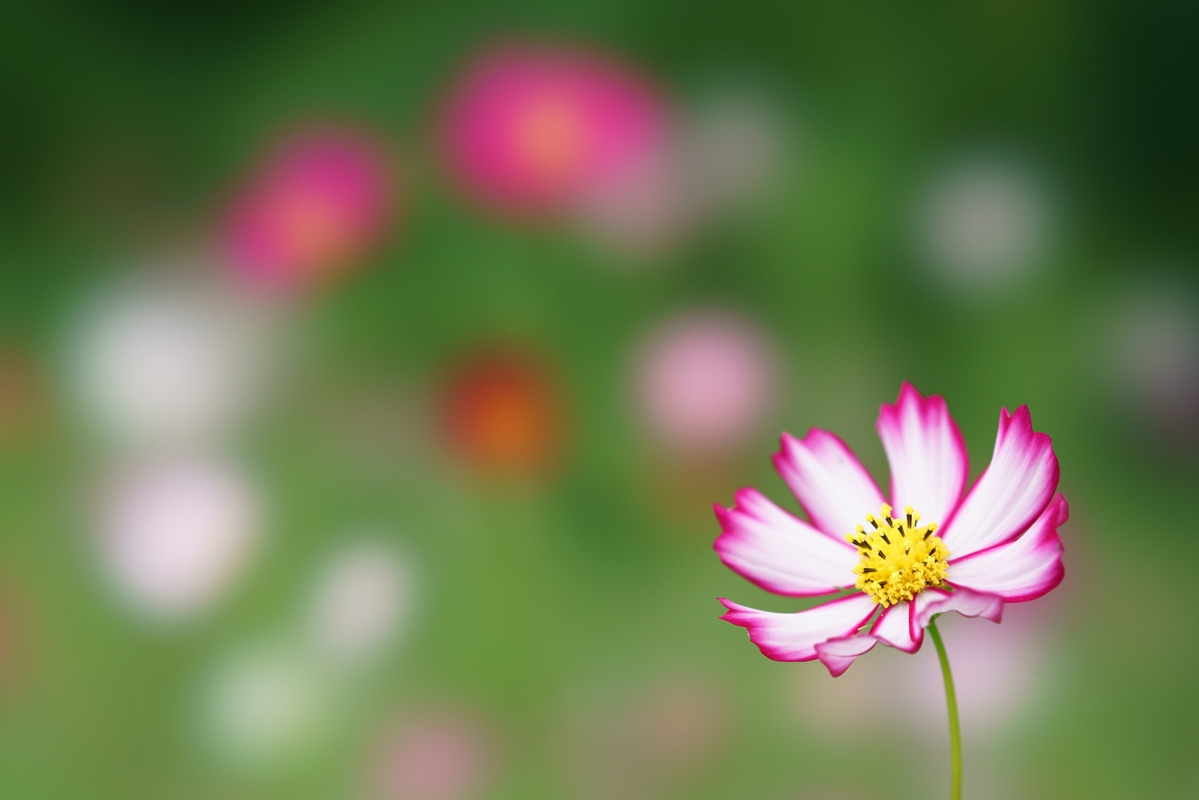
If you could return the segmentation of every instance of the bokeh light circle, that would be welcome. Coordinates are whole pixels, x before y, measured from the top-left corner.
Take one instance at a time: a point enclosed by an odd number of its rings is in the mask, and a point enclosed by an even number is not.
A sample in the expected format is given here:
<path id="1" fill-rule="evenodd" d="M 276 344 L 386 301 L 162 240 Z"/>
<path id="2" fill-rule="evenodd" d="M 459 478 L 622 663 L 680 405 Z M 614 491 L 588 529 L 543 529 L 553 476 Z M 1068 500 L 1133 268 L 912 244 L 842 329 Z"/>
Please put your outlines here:
<path id="1" fill-rule="evenodd" d="M 106 438 L 123 446 L 141 447 L 201 443 L 225 437 L 242 423 L 266 387 L 273 344 L 272 316 L 214 285 L 182 278 L 142 276 L 125 281 L 98 297 L 76 322 L 72 343 L 71 380 L 78 404 Z"/>
<path id="2" fill-rule="evenodd" d="M 377 742 L 371 764 L 371 797 L 377 800 L 471 800 L 485 796 L 496 766 L 496 746 L 487 725 L 474 713 L 459 708 L 431 707 L 412 712 L 388 727 Z"/>
<path id="3" fill-rule="evenodd" d="M 359 539 L 343 545 L 325 561 L 318 576 L 312 603 L 310 633 L 315 650 L 324 660 L 337 665 L 351 666 L 368 662 L 383 650 L 399 635 L 408 621 L 413 600 L 413 577 L 411 567 L 395 548 L 376 537 Z"/>
<path id="4" fill-rule="evenodd" d="M 665 130 L 666 111 L 662 100 L 649 81 L 618 60 L 577 47 L 533 42 L 509 42 L 488 47 L 469 59 L 446 100 L 439 131 L 444 155 L 452 176 L 465 193 L 487 208 L 510 214 L 538 216 L 562 211 L 596 180 L 625 167 L 661 145 Z"/>
<path id="5" fill-rule="evenodd" d="M 317 286 L 346 269 L 370 250 L 386 233 L 398 204 L 398 190 L 394 167 L 380 140 L 363 129 L 346 125 L 326 125 L 300 129 L 285 136 L 246 181 L 225 215 L 221 235 L 223 252 L 238 275 L 254 287 L 292 291 Z"/>
<path id="6" fill-rule="evenodd" d="M 330 720 L 330 688 L 313 664 L 288 647 L 264 642 L 229 652 L 217 661 L 200 686 L 198 717 L 200 738 L 212 755 L 234 767 L 253 770 L 275 767 L 308 751 L 321 735 L 322 724 Z"/>
<path id="7" fill-rule="evenodd" d="M 469 355 L 453 367 L 443 390 L 440 411 L 443 432 L 454 455 L 467 464 L 492 472 L 539 473 L 550 469 L 562 454 L 565 419 L 562 392 L 548 364 L 534 352 L 516 347 L 488 347 Z"/>
<path id="8" fill-rule="evenodd" d="M 1033 165 L 1018 158 L 993 154 L 976 154 L 951 159 L 934 174 L 918 200 L 916 220 L 917 255 L 937 280 L 953 293 L 980 294 L 1011 290 L 1029 281 L 1038 269 L 1044 268 L 1057 234 L 1058 212 L 1046 178 Z"/>
<path id="9" fill-rule="evenodd" d="M 118 592 L 138 610 L 151 618 L 172 620 L 190 617 L 208 608 L 229 589 L 257 550 L 261 533 L 261 504 L 254 487 L 237 467 L 216 458 L 167 456 L 151 458 L 122 466 L 106 477 L 96 508 L 97 542 L 101 563 Z"/>
<path id="10" fill-rule="evenodd" d="M 756 326 L 742 317 L 722 311 L 696 311 L 669 319 L 650 333 L 637 354 L 633 374 L 635 401 L 643 424 L 661 443 L 681 451 L 708 452 L 727 450 L 743 443 L 766 419 L 772 407 L 779 384 L 778 363 L 773 348 Z"/>
<path id="11" fill-rule="evenodd" d="M 1123 408 L 1140 428 L 1148 428 L 1158 437 L 1172 438 L 1179 444 L 1193 444 L 1199 436 L 1199 302 L 1194 287 L 1162 280 L 1149 280 L 1136 287 L 1127 288 L 1098 316 L 1102 323 L 1095 337 L 1100 347 L 1095 359 L 1103 381 Z"/>

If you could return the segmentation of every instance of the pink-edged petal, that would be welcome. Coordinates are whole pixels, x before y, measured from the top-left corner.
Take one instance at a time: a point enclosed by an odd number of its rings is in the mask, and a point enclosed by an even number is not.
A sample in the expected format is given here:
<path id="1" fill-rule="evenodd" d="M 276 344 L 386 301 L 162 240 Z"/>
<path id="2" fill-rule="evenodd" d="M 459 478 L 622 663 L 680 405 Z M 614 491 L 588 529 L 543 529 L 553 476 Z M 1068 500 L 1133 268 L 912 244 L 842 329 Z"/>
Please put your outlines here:
<path id="1" fill-rule="evenodd" d="M 852 569 L 859 559 L 856 549 L 844 541 L 837 541 L 783 510 L 754 489 L 742 489 L 736 494 L 734 507 L 729 509 L 716 505 L 714 509 L 723 532 L 715 541 L 714 548 L 728 567 L 768 591 L 787 596 L 807 596 L 827 594 L 855 585 L 856 576 Z"/>
<path id="2" fill-rule="evenodd" d="M 934 615 L 954 611 L 966 617 L 983 617 L 997 623 L 1001 622 L 1004 600 L 998 596 L 962 589 L 951 592 L 939 589 L 926 589 L 916 596 L 910 618 L 911 636 L 922 635 L 930 620 Z"/>
<path id="3" fill-rule="evenodd" d="M 729 611 L 720 618 L 735 625 L 747 628 L 750 640 L 769 658 L 778 661 L 808 661 L 817 657 L 816 645 L 852 634 L 873 614 L 875 604 L 870 597 L 862 593 L 855 593 L 797 613 L 781 613 L 762 611 L 738 605 L 721 597 L 721 601 Z"/>
<path id="4" fill-rule="evenodd" d="M 958 558 L 1011 540 L 1025 531 L 1047 505 L 1057 486 L 1059 475 L 1058 461 L 1053 451 L 1050 436 L 1032 431 L 1031 417 L 1027 406 L 1022 406 L 1013 414 L 1002 408 L 992 462 L 970 491 L 952 518 L 939 533 L 953 557 Z"/>
<path id="5" fill-rule="evenodd" d="M 898 510 L 910 505 L 920 513 L 925 522 L 946 523 L 961 498 L 968 472 L 968 456 L 960 431 L 950 415 L 944 399 L 939 396 L 923 397 L 910 383 L 904 382 L 896 404 L 881 406 L 876 426 L 890 465 L 891 475 L 891 504 Z"/>
<path id="6" fill-rule="evenodd" d="M 831 536 L 842 538 L 863 523 L 866 513 L 877 513 L 884 500 L 873 479 L 845 444 L 834 434 L 818 429 L 812 429 L 801 441 L 787 434 L 782 435 L 780 451 L 774 455 L 775 467 L 788 485 L 815 526 Z"/>
<path id="7" fill-rule="evenodd" d="M 870 634 L 892 647 L 911 653 L 917 652 L 923 640 L 923 628 L 913 631 L 910 622 L 913 604 L 907 601 L 903 601 L 887 608 L 879 617 L 870 630 Z"/>
<path id="8" fill-rule="evenodd" d="M 873 648 L 877 641 L 872 635 L 859 635 L 830 640 L 816 645 L 816 649 L 819 660 L 824 664 L 834 678 L 843 674 L 856 658 L 864 654 Z"/>
<path id="9" fill-rule="evenodd" d="M 1064 577 L 1064 569 L 1061 558 L 1063 547 L 1056 529 L 1068 520 L 1069 510 L 1065 498 L 1059 493 L 1025 533 L 1014 541 L 949 561 L 948 580 L 952 585 L 998 596 L 1009 602 L 1022 602 L 1038 598 L 1056 587 Z"/>

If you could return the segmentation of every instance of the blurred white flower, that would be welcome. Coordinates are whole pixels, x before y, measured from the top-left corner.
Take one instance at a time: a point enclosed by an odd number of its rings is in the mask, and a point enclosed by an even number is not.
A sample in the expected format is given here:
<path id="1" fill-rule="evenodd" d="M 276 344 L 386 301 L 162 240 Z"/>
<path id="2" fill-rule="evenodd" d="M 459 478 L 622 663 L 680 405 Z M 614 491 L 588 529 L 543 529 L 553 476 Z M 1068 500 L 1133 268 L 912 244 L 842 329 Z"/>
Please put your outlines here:
<path id="1" fill-rule="evenodd" d="M 192 443 L 222 436 L 241 420 L 262 388 L 268 364 L 270 324 L 264 309 L 202 282 L 145 278 L 126 282 L 98 299 L 75 325 L 72 356 L 73 382 L 82 406 L 106 434 L 124 444 L 149 445 Z"/>
<path id="2" fill-rule="evenodd" d="M 207 747 L 215 756 L 236 766 L 254 768 L 265 766 L 300 754 L 318 737 L 331 709 L 331 697 L 327 687 L 312 664 L 287 648 L 259 645 L 233 652 L 218 662 L 201 687 L 199 714 L 200 734 Z"/>
<path id="3" fill-rule="evenodd" d="M 1199 434 L 1199 306 L 1193 294 L 1182 286 L 1141 285 L 1129 291 L 1121 291 L 1110 309 L 1099 315 L 1102 322 L 1096 338 L 1107 343 L 1096 361 L 1115 392 L 1133 412 L 1163 433 Z"/>
<path id="4" fill-rule="evenodd" d="M 1033 168 L 1017 160 L 994 156 L 975 156 L 956 160 L 941 168 L 927 187 L 917 207 L 917 240 L 919 256 L 949 288 L 969 292 L 985 292 L 1011 288 L 1030 276 L 1036 268 L 1044 266 L 1054 236 L 1055 209 L 1044 179 Z"/>
<path id="5" fill-rule="evenodd" d="M 380 540 L 361 540 L 345 546 L 323 565 L 316 584 L 310 621 L 312 642 L 318 655 L 336 664 L 346 666 L 363 663 L 380 652 L 400 634 L 409 617 L 413 598 L 413 578 L 410 567 L 395 549 Z"/>
<path id="6" fill-rule="evenodd" d="M 680 137 L 685 176 L 692 201 L 706 212 L 736 212 L 751 206 L 770 193 L 786 168 L 788 133 L 781 111 L 763 95 L 745 90 L 723 89 L 704 96 L 689 116 Z"/>
<path id="7" fill-rule="evenodd" d="M 765 420 L 775 398 L 778 381 L 777 359 L 767 340 L 750 322 L 723 312 L 695 312 L 670 319 L 650 334 L 637 355 L 633 373 L 635 402 L 643 423 L 656 438 L 673 449 L 693 452 L 726 450 L 742 444 Z"/>
<path id="8" fill-rule="evenodd" d="M 118 591 L 149 617 L 175 619 L 191 616 L 209 607 L 233 582 L 256 550 L 260 533 L 260 505 L 254 489 L 241 473 L 229 464 L 206 457 L 175 457 L 146 460 L 115 471 L 104 484 L 96 511 L 100 557 Z"/>

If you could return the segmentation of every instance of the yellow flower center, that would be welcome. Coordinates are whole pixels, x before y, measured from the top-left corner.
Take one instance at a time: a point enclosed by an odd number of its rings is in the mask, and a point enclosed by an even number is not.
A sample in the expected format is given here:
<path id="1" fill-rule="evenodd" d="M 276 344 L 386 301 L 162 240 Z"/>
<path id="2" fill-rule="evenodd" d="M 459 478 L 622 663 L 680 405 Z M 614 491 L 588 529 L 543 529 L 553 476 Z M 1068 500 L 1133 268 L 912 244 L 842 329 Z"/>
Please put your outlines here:
<path id="1" fill-rule="evenodd" d="M 868 514 L 866 520 L 873 529 L 867 530 L 862 526 L 846 536 L 847 541 L 859 548 L 860 562 L 853 568 L 857 576 L 856 587 L 869 595 L 885 608 L 904 600 L 910 600 L 924 588 L 940 585 L 946 577 L 948 552 L 940 538 L 934 535 L 937 523 L 920 524 L 920 516 L 909 506 L 904 509 L 905 517 L 897 520 L 892 518 L 892 506 L 883 504 L 880 519 Z"/>

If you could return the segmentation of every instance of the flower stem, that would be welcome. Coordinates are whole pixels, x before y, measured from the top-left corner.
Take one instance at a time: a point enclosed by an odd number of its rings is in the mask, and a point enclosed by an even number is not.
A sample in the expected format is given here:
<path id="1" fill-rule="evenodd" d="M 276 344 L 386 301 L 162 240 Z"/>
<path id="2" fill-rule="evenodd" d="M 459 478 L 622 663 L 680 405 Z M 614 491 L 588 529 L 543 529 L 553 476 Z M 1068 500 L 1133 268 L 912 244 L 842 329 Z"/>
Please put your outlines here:
<path id="1" fill-rule="evenodd" d="M 927 627 L 936 647 L 943 674 L 949 719 L 949 731 L 951 751 L 951 779 L 950 800 L 961 800 L 962 770 L 960 725 L 954 684 L 949 662 L 943 641 L 936 626 L 934 617 Z"/>

